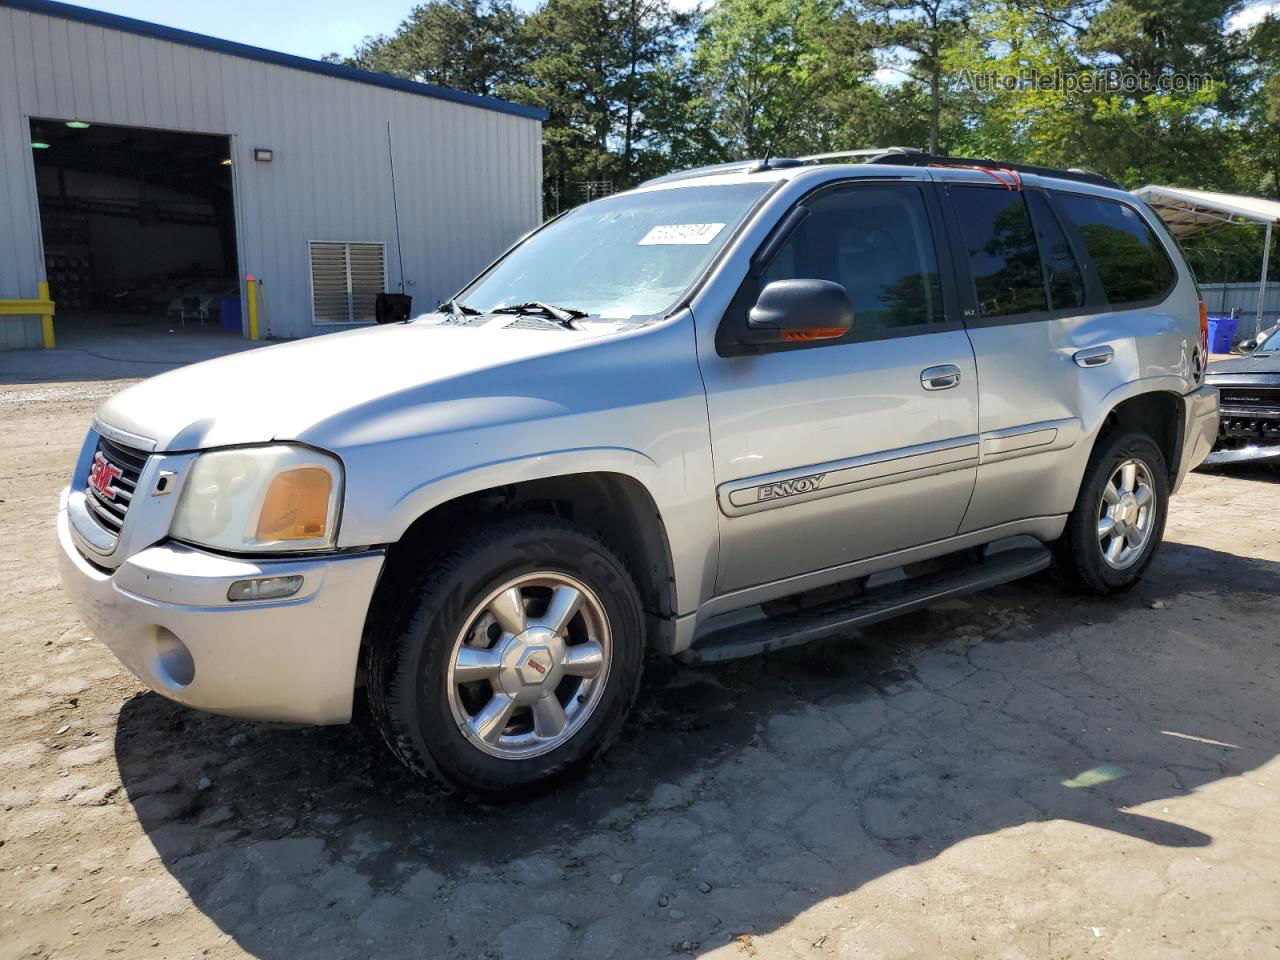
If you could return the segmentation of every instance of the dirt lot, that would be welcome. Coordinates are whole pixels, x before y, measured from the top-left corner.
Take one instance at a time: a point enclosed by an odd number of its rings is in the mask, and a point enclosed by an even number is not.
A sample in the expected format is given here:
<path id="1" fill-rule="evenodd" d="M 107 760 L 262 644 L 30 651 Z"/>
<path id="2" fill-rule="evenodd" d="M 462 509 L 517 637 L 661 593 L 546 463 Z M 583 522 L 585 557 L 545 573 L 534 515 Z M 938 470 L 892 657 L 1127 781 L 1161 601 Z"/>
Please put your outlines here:
<path id="1" fill-rule="evenodd" d="M 52 520 L 57 497 L 93 408 L 121 382 L 0 387 L 0 569 L 8 586 L 0 622 L 0 957 L 522 958 L 977 957 L 1021 958 L 1280 957 L 1280 472 L 1193 477 L 1172 510 L 1166 546 L 1143 586 L 1115 601 L 1072 599 L 1046 579 L 1021 583 L 839 639 L 753 661 L 696 670 L 653 661 L 636 715 L 618 746 L 584 778 L 537 802 L 498 807 L 468 805 L 426 792 L 389 760 L 364 721 L 345 728 L 282 730 L 193 713 L 144 691 L 80 625 L 57 581 Z"/>

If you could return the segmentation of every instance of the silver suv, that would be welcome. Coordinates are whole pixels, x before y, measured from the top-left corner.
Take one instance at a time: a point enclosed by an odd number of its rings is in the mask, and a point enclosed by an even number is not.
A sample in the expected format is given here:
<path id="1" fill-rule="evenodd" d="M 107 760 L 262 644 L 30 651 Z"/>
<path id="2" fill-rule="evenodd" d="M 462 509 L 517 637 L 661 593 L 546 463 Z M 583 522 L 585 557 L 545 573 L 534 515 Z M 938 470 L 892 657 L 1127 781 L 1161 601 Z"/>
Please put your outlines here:
<path id="1" fill-rule="evenodd" d="M 1217 425 L 1216 392 L 1203 386 L 1204 331 L 1195 280 L 1168 233 L 1144 203 L 1094 175 L 895 153 L 837 165 L 776 160 L 677 174 L 572 210 L 523 239 L 441 309 L 409 321 L 241 353 L 156 377 L 112 397 L 97 414 L 57 517 L 64 582 L 90 627 L 149 688 L 188 706 L 249 718 L 322 724 L 347 722 L 361 684 L 390 749 L 414 771 L 479 794 L 503 794 L 540 784 L 588 761 L 618 733 L 636 696 L 647 649 L 699 664 L 794 645 L 1055 566 L 1069 587 L 1101 595 L 1128 588 L 1144 574 L 1161 540 L 1170 494 L 1211 449 Z"/>

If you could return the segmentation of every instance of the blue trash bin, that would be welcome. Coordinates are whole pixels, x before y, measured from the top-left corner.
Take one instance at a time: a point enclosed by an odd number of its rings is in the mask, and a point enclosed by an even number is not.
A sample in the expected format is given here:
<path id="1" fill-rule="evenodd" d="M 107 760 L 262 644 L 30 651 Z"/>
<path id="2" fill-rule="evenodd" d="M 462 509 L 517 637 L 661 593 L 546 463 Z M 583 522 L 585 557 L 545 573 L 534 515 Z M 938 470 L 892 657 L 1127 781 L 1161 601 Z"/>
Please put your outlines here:
<path id="1" fill-rule="evenodd" d="M 1238 321 L 1235 317 L 1228 314 L 1209 314 L 1208 319 L 1208 329 L 1209 351 L 1214 354 L 1225 354 L 1231 352 Z"/>
<path id="2" fill-rule="evenodd" d="M 226 297 L 220 299 L 220 324 L 223 329 L 238 334 L 242 334 L 243 330 L 240 296 Z"/>

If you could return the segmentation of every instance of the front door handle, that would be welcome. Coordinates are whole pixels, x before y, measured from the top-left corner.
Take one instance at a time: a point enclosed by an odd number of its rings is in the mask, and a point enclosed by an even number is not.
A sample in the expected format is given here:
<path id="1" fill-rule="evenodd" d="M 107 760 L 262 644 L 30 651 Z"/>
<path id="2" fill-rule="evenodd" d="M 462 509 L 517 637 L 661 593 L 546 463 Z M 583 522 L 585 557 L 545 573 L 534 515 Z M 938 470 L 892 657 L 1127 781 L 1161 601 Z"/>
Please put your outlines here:
<path id="1" fill-rule="evenodd" d="M 954 388 L 960 383 L 961 375 L 960 367 L 953 364 L 945 364 L 927 368 L 920 373 L 921 383 L 925 390 L 934 391 Z"/>
<path id="2" fill-rule="evenodd" d="M 1083 368 L 1098 367 L 1108 365 L 1114 358 L 1114 350 L 1109 344 L 1078 350 L 1073 356 L 1074 363 Z"/>

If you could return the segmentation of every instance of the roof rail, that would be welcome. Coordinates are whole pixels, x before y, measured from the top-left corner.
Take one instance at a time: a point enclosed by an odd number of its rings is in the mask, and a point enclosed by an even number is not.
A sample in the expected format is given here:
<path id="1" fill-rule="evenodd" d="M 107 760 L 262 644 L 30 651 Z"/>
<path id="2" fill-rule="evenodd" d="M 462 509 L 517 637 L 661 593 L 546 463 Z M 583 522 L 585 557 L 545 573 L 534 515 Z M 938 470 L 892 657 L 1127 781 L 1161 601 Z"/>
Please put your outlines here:
<path id="1" fill-rule="evenodd" d="M 893 146 L 830 152 L 809 155 L 796 158 L 802 163 L 814 163 L 830 159 L 847 158 L 870 158 L 885 155 L 897 156 L 923 153 L 916 148 Z"/>
<path id="2" fill-rule="evenodd" d="M 1086 183 L 1117 189 L 1122 189 L 1117 182 L 1099 174 L 1080 168 L 1062 169 L 1036 165 L 999 161 L 990 158 L 978 159 L 933 155 L 920 151 L 899 152 L 885 151 L 868 158 L 865 162 L 869 164 L 886 164 L 912 166 L 933 166 L 1003 170 Z"/>
<path id="3" fill-rule="evenodd" d="M 640 187 L 731 173 L 744 173 L 762 162 L 758 160 L 742 160 L 687 169 L 652 178 L 642 182 Z"/>
<path id="4" fill-rule="evenodd" d="M 921 152 L 913 148 L 901 147 L 878 147 L 844 151 L 839 151 L 808 155 L 795 158 L 787 157 L 769 157 L 736 161 L 693 168 L 656 177 L 643 182 L 638 186 L 647 186 L 684 180 L 733 173 L 753 173 L 790 168 L 817 163 L 825 160 L 844 158 L 869 158 L 884 155 L 896 156 Z"/>
<path id="5" fill-rule="evenodd" d="M 930 154 L 916 148 L 894 146 L 830 152 L 794 157 L 777 157 L 736 161 L 700 167 L 671 173 L 644 181 L 640 187 L 731 173 L 755 173 L 815 164 L 834 159 L 862 159 L 865 163 L 910 166 L 935 166 L 1003 170 L 1086 183 L 1122 190 L 1117 182 L 1094 172 L 1077 168 L 1066 169 L 999 161 L 990 158 L 976 159 Z"/>

